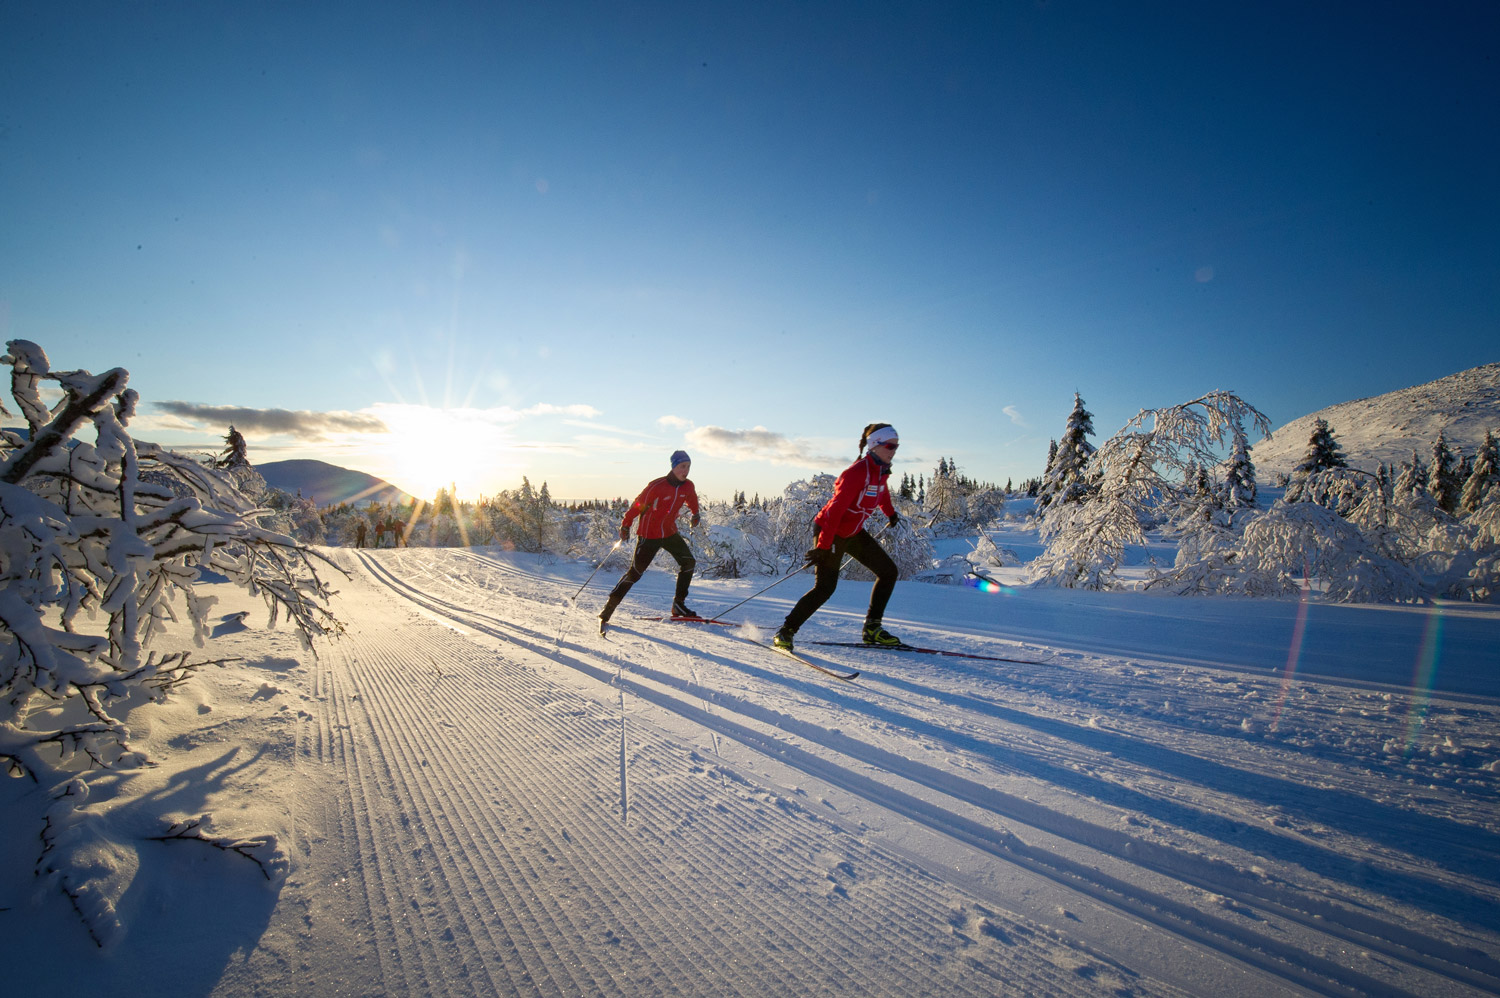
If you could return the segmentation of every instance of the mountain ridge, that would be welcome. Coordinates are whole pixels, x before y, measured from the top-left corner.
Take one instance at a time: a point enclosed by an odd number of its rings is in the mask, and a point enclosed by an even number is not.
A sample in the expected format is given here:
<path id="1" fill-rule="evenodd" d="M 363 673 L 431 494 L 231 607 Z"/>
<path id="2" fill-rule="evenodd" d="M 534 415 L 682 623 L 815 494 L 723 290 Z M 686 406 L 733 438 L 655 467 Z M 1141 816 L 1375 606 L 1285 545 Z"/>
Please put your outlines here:
<path id="1" fill-rule="evenodd" d="M 1413 449 L 1425 463 L 1441 430 L 1454 455 L 1474 454 L 1487 432 L 1500 433 L 1500 362 L 1475 367 L 1420 385 L 1331 405 L 1293 420 L 1273 431 L 1272 438 L 1253 444 L 1251 454 L 1259 480 L 1268 482 L 1271 475 L 1289 474 L 1305 455 L 1316 419 L 1326 419 L 1350 466 L 1373 472 L 1379 464 L 1397 465 L 1410 460 Z"/>
<path id="2" fill-rule="evenodd" d="M 320 506 L 372 501 L 387 504 L 409 503 L 413 497 L 384 480 L 372 475 L 313 459 L 289 459 L 255 466 L 255 470 L 263 477 L 268 485 L 293 495 L 299 494 Z"/>

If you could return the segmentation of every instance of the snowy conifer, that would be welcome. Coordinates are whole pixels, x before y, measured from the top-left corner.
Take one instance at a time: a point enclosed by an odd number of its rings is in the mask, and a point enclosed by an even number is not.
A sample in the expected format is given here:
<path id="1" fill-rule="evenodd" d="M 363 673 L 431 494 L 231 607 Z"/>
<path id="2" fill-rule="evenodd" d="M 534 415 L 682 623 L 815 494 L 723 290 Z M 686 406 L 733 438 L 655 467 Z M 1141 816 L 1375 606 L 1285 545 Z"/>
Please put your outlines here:
<path id="1" fill-rule="evenodd" d="M 1433 444 L 1427 476 L 1427 492 L 1443 511 L 1452 513 L 1457 507 L 1461 484 L 1456 474 L 1454 456 L 1446 441 L 1444 433 L 1441 429 Z"/>
<path id="2" fill-rule="evenodd" d="M 1335 439 L 1334 434 L 1326 420 L 1319 418 L 1316 422 L 1303 457 L 1292 473 L 1285 497 L 1288 502 L 1303 501 L 1304 489 L 1308 479 L 1324 470 L 1347 467 L 1347 463 L 1342 454 L 1342 449 Z"/>
<path id="3" fill-rule="evenodd" d="M 1500 455 L 1493 432 L 1487 432 L 1485 437 L 1474 457 L 1473 468 L 1465 482 L 1458 503 L 1459 510 L 1465 514 L 1471 514 L 1478 510 L 1494 490 L 1495 481 L 1500 480 Z"/>
<path id="4" fill-rule="evenodd" d="M 1243 426 L 1237 423 L 1233 428 L 1231 436 L 1231 451 L 1226 466 L 1224 485 L 1224 505 L 1229 508 L 1252 507 L 1256 506 L 1257 490 L 1254 466 L 1250 457 L 1250 448 Z"/>
<path id="5" fill-rule="evenodd" d="M 228 433 L 224 438 L 226 445 L 224 450 L 216 462 L 217 467 L 227 469 L 236 469 L 249 465 L 247 454 L 247 444 L 244 438 L 231 423 L 228 429 Z"/>
<path id="6" fill-rule="evenodd" d="M 1394 500 L 1399 502 L 1417 496 L 1427 496 L 1426 480 L 1427 474 L 1425 465 L 1421 460 L 1417 452 L 1413 450 L 1410 461 L 1404 462 L 1393 485 Z"/>
<path id="7" fill-rule="evenodd" d="M 1086 439 L 1093 435 L 1092 414 L 1086 410 L 1081 395 L 1075 392 L 1075 405 L 1069 416 L 1062 439 L 1055 446 L 1054 452 L 1050 454 L 1048 467 L 1039 497 L 1041 506 L 1057 501 L 1076 502 L 1085 498 L 1089 491 L 1085 478 L 1088 464 L 1096 448 Z"/>

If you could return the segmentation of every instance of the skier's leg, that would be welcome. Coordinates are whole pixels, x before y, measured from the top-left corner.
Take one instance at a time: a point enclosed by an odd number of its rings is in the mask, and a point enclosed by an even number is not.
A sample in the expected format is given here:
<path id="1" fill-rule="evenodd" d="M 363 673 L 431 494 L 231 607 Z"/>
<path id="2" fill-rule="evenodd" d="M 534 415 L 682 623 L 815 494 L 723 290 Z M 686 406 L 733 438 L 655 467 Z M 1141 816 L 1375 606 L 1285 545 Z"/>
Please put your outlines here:
<path id="1" fill-rule="evenodd" d="M 849 540 L 848 550 L 849 555 L 873 572 L 876 576 L 863 629 L 863 637 L 866 642 L 882 644 L 896 644 L 900 641 L 882 628 L 883 615 L 899 575 L 899 570 L 891 558 L 868 533 L 861 531 Z"/>
<path id="2" fill-rule="evenodd" d="M 672 605 L 672 615 L 694 617 L 699 616 L 688 607 L 685 602 L 696 565 L 696 561 L 686 540 L 679 535 L 674 534 L 662 540 L 662 547 L 675 558 L 679 565 L 674 598 Z"/>
<path id="3" fill-rule="evenodd" d="M 601 621 L 607 622 L 617 606 L 637 581 L 641 578 L 661 544 L 659 539 L 638 539 L 632 558 L 631 564 L 608 595 L 605 606 L 600 614 Z"/>
<path id="4" fill-rule="evenodd" d="M 833 548 L 835 557 L 830 560 L 831 564 L 827 566 L 819 566 L 815 571 L 815 585 L 800 598 L 786 618 L 779 633 L 789 636 L 795 634 L 811 615 L 829 599 L 836 589 L 839 577 L 839 569 L 843 555 L 843 542 L 835 541 Z"/>

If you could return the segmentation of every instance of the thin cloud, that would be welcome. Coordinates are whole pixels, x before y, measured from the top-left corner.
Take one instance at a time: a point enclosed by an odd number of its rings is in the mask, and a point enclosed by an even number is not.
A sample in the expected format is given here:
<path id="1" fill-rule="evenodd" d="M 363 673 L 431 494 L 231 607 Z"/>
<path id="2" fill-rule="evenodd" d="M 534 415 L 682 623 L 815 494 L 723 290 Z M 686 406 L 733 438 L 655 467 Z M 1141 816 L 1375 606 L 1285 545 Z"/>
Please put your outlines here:
<path id="1" fill-rule="evenodd" d="M 738 461 L 757 460 L 809 468 L 825 468 L 846 463 L 847 459 L 820 453 L 812 442 L 802 439 L 794 439 L 761 427 L 745 430 L 733 430 L 711 425 L 690 430 L 685 435 L 688 444 L 707 455 Z"/>
<path id="2" fill-rule="evenodd" d="M 235 406 L 211 405 L 169 400 L 153 404 L 156 408 L 188 422 L 222 426 L 233 424 L 239 431 L 261 434 L 288 435 L 307 440 L 321 440 L 334 433 L 379 434 L 390 432 L 388 426 L 377 417 L 368 414 L 343 411 L 318 412 L 301 410 L 259 409 Z"/>
<path id="3" fill-rule="evenodd" d="M 1014 405 L 1007 405 L 1001 410 L 1005 415 L 1009 417 L 1013 424 L 1022 427 L 1027 427 L 1028 425 L 1024 420 L 1019 411 Z"/>
<path id="4" fill-rule="evenodd" d="M 549 415 L 558 415 L 586 419 L 595 419 L 602 414 L 600 410 L 586 404 L 555 405 L 548 403 L 539 403 L 526 408 L 517 410 L 506 407 L 506 411 L 512 412 L 519 418 Z"/>
<path id="5" fill-rule="evenodd" d="M 564 420 L 565 425 L 573 426 L 603 434 L 617 434 L 627 436 L 643 438 L 654 438 L 654 435 L 643 431 L 589 421 L 573 420 Z"/>
<path id="6" fill-rule="evenodd" d="M 681 430 L 686 431 L 692 430 L 695 426 L 694 421 L 670 414 L 659 417 L 657 421 L 658 425 Z"/>

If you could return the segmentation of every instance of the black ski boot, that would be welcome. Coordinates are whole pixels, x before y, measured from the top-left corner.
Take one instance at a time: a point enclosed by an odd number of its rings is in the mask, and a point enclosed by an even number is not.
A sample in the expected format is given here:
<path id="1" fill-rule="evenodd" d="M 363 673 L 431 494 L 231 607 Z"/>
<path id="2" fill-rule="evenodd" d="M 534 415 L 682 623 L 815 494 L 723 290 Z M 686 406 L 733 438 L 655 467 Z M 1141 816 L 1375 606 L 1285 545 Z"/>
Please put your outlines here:
<path id="1" fill-rule="evenodd" d="M 614 610 L 618 604 L 618 600 L 611 599 L 608 600 L 599 614 L 599 632 L 602 636 L 605 633 L 610 619 Z"/>
<path id="2" fill-rule="evenodd" d="M 700 615 L 689 607 L 682 600 L 676 600 L 672 603 L 671 610 L 671 615 L 675 617 L 692 618 L 701 619 Z"/>
<path id="3" fill-rule="evenodd" d="M 773 647 L 790 652 L 794 652 L 794 632 L 782 627 L 774 635 L 771 643 Z"/>

